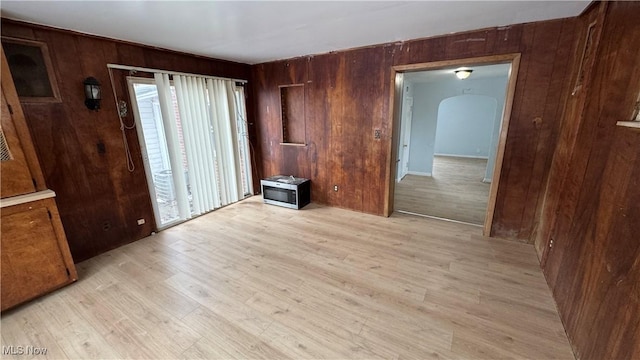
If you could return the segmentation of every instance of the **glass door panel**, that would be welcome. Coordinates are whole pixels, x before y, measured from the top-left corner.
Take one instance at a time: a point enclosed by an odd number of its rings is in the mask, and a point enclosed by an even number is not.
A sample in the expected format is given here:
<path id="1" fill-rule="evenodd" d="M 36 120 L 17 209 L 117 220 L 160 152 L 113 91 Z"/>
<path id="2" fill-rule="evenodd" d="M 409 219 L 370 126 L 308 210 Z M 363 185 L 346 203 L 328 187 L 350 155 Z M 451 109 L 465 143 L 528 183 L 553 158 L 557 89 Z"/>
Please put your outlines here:
<path id="1" fill-rule="evenodd" d="M 162 123 L 162 116 L 159 103 L 157 87 L 151 80 L 137 79 L 129 79 L 129 83 L 137 129 L 142 151 L 145 168 L 155 215 L 156 224 L 159 229 L 175 224 L 181 220 L 177 205 L 175 187 L 172 175 L 172 168 L 169 160 L 168 149 Z"/>

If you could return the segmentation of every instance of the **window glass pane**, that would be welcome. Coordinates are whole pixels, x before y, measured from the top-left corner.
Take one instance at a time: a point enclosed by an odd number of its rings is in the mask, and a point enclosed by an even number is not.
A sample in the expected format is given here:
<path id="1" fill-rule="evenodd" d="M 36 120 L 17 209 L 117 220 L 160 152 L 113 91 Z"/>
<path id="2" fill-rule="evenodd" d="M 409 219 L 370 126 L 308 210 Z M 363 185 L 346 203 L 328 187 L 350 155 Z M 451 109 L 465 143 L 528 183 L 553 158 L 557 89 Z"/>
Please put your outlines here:
<path id="1" fill-rule="evenodd" d="M 179 219 L 179 216 L 171 167 L 169 159 L 168 150 L 162 123 L 162 118 L 156 85 L 152 84 L 145 84 L 135 83 L 134 87 L 138 110 L 144 136 L 149 167 L 153 181 L 155 196 L 155 200 L 159 213 L 158 226 L 161 227 Z"/>

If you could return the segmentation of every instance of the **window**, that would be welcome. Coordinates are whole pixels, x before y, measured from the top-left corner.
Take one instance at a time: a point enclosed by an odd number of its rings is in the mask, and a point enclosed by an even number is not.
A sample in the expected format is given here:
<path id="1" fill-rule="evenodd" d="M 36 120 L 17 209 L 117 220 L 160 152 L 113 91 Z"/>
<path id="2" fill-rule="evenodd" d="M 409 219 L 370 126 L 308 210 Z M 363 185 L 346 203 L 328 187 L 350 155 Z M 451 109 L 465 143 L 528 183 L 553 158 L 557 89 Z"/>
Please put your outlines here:
<path id="1" fill-rule="evenodd" d="M 60 97 L 46 44 L 40 42 L 6 37 L 2 37 L 2 44 L 18 95 L 21 101 L 26 102 L 60 102 Z"/>

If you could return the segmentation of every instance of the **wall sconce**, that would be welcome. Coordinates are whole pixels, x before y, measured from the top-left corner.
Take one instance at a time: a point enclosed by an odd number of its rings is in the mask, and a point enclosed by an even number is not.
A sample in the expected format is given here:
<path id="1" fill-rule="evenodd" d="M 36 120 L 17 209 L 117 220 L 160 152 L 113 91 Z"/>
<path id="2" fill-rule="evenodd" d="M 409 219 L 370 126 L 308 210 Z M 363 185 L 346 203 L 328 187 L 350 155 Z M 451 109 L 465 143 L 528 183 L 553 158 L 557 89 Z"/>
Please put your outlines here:
<path id="1" fill-rule="evenodd" d="M 458 79 L 462 80 L 466 79 L 470 76 L 473 71 L 472 69 L 459 69 L 454 71 L 455 74 Z"/>
<path id="2" fill-rule="evenodd" d="M 89 110 L 98 110 L 100 107 L 101 93 L 100 82 L 93 77 L 89 77 L 84 80 L 85 104 Z"/>

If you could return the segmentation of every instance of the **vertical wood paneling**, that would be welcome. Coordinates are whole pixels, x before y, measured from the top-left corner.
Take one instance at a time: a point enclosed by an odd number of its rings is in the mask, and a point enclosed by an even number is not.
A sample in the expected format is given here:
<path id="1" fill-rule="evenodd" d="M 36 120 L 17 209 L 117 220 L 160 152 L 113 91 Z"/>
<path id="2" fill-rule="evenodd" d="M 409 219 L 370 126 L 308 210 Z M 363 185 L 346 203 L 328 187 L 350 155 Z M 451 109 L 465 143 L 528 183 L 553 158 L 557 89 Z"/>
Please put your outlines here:
<path id="1" fill-rule="evenodd" d="M 42 104 L 22 103 L 48 187 L 56 192 L 60 214 L 75 262 L 80 261 L 148 235 L 153 229 L 153 215 L 136 130 L 127 130 L 126 134 L 136 169 L 132 173 L 127 170 L 123 141 L 106 64 L 111 63 L 247 79 L 250 75 L 250 67 L 246 65 L 203 58 L 126 43 L 31 25 L 2 19 L 2 34 L 45 42 L 48 46 L 63 102 Z M 84 105 L 83 79 L 94 75 L 102 84 L 102 108 L 96 112 L 88 110 Z M 117 98 L 130 102 L 125 79 L 129 72 L 115 70 L 114 77 Z M 124 120 L 128 125 L 134 122 L 131 110 Z M 97 149 L 98 142 L 105 145 L 106 153 L 100 154 Z M 147 223 L 139 227 L 136 222 L 141 217 Z"/>
<path id="2" fill-rule="evenodd" d="M 117 44 L 116 48 L 118 60 L 125 64 L 132 66 L 138 66 L 142 67 L 146 63 L 144 58 L 145 52 L 143 48 L 137 46 L 126 44 Z"/>
<path id="3" fill-rule="evenodd" d="M 384 211 L 384 193 L 387 166 L 391 159 L 391 154 L 387 152 L 388 147 L 392 140 L 392 123 L 386 120 L 390 111 L 390 105 L 388 101 L 380 101 L 371 104 L 371 123 L 369 132 L 363 133 L 366 146 L 363 163 L 364 169 L 363 207 L 362 211 L 382 215 Z M 377 85 L 378 93 L 373 96 L 383 99 L 389 99 L 392 88 L 388 86 L 391 73 L 390 68 L 383 65 L 392 63 L 396 46 L 389 45 L 381 48 L 375 62 L 368 67 L 378 67 L 383 70 L 378 72 L 374 80 Z M 380 130 L 382 139 L 378 140 L 374 138 L 374 130 Z M 367 190 L 382 188 L 383 192 L 373 192 Z"/>
<path id="4" fill-rule="evenodd" d="M 549 85 L 550 91 L 548 91 L 541 123 L 541 140 L 538 146 L 549 146 L 545 149 L 537 148 L 536 153 L 546 155 L 537 157 L 534 166 L 534 172 L 538 172 L 542 169 L 550 169 L 560 130 L 562 121 L 551 123 L 543 119 L 562 119 L 564 106 L 570 94 L 572 83 L 566 77 L 567 67 L 560 67 L 554 66 Z M 537 194 L 536 205 L 526 207 L 523 217 L 536 219 L 534 223 L 523 223 L 524 228 L 520 229 L 520 233 L 532 233 L 531 238 L 534 242 L 537 236 L 536 232 L 540 226 L 540 219 L 544 206 L 545 190 L 549 181 L 550 176 L 538 183 L 536 188 L 530 188 L 531 200 Z M 569 66 L 574 64 L 572 60 L 575 52 L 575 32 L 576 27 L 573 22 L 564 22 L 559 32 L 556 59 L 566 59 Z M 562 96 L 555 96 L 559 91 Z"/>
<path id="5" fill-rule="evenodd" d="M 531 110 L 537 99 L 544 90 L 528 87 L 528 79 L 537 77 L 540 68 L 535 66 L 533 58 L 530 54 L 535 37 L 535 24 L 525 24 L 523 28 L 521 39 L 521 48 L 527 49 L 529 53 L 521 57 L 520 70 L 514 96 L 511 119 L 507 136 L 499 188 L 494 213 L 494 224 L 492 230 L 492 234 L 499 236 L 514 238 L 520 237 L 518 232 L 522 218 L 522 202 L 526 201 L 526 185 L 529 180 L 526 175 L 530 174 L 531 169 L 527 160 L 532 155 L 535 142 L 535 134 L 531 133 L 532 122 L 523 123 L 525 119 L 532 119 L 527 112 Z"/>
<path id="6" fill-rule="evenodd" d="M 569 60 L 565 48 L 573 46 L 574 23 L 568 24 L 564 22 L 555 22 L 543 25 L 536 23 L 528 24 L 524 27 L 522 40 L 523 46 L 529 50 L 529 54 L 523 57 L 521 64 L 526 70 L 524 79 L 519 77 L 514 110 L 507 140 L 505 160 L 500 184 L 502 188 L 499 192 L 500 205 L 497 209 L 497 219 L 502 219 L 500 228 L 494 228 L 494 235 L 528 239 L 532 231 L 541 195 L 544 194 L 548 171 L 555 143 L 564 96 L 568 88 L 567 75 Z M 557 50 L 553 52 L 547 51 L 549 47 Z"/>
<path id="7" fill-rule="evenodd" d="M 584 45 L 588 26 L 596 20 L 598 24 L 595 36 L 595 40 L 599 39 L 603 21 L 604 10 L 606 3 L 601 3 L 593 6 L 581 16 L 577 20 L 576 44 L 573 48 L 572 61 L 572 76 L 569 83 L 569 89 L 567 102 L 563 110 L 561 127 L 558 135 L 559 139 L 555 150 L 547 187 L 547 193 L 555 195 L 545 197 L 543 209 L 539 219 L 539 232 L 535 234 L 536 248 L 544 266 L 545 258 L 543 252 L 548 248 L 549 233 L 556 220 L 556 209 L 559 199 L 560 189 L 564 184 L 569 164 L 582 117 L 582 107 L 584 106 L 586 89 L 590 88 L 591 72 L 588 68 L 581 89 L 574 89 L 577 77 L 577 70 L 580 64 L 580 55 Z M 553 281 L 553 277 L 548 277 L 548 281 Z"/>
<path id="8" fill-rule="evenodd" d="M 284 85 L 305 84 L 306 89 L 307 61 L 303 57 L 293 60 L 278 62 L 273 64 L 269 71 L 257 71 L 255 66 L 253 71 L 255 83 L 255 99 L 261 99 L 266 95 L 269 105 L 265 107 L 256 107 L 256 114 L 258 118 L 268 119 L 265 127 L 258 127 L 257 131 L 259 139 L 257 151 L 262 159 L 261 176 L 266 177 L 278 174 L 289 175 L 296 175 L 310 172 L 308 163 L 298 161 L 299 156 L 306 158 L 307 147 L 280 145 L 282 141 L 282 130 L 280 100 L 280 90 L 279 86 Z M 266 83 L 277 84 L 274 91 L 264 91 Z"/>
<path id="9" fill-rule="evenodd" d="M 336 85 L 335 76 L 339 64 L 338 57 L 331 55 L 321 55 L 308 59 L 307 105 L 306 110 L 307 122 L 308 162 L 311 168 L 310 174 L 312 194 L 312 200 L 321 203 L 329 204 L 333 191 L 330 183 L 329 162 L 330 137 L 332 126 L 331 117 L 327 121 L 325 117 L 328 112 L 330 95 Z"/>
<path id="10" fill-rule="evenodd" d="M 541 222 L 545 227 L 539 233 L 537 244 L 540 250 L 548 249 L 544 254 L 543 268 L 578 359 L 640 359 L 640 242 L 637 237 L 640 232 L 640 134 L 638 130 L 616 126 L 616 121 L 629 118 L 640 88 L 640 24 L 636 21 L 640 13 L 640 4 L 636 2 L 611 2 L 596 4 L 578 19 L 581 30 L 575 57 L 581 55 L 586 29 L 595 19 L 602 30 L 601 41 L 596 46 L 594 68 L 589 68 L 581 89 L 577 89 L 567 103 L 558 145 L 554 158 Z M 578 67 L 576 62 L 572 79 L 576 80 Z"/>
<path id="11" fill-rule="evenodd" d="M 563 103 L 563 92 L 568 87 L 569 61 L 566 46 L 573 46 L 576 19 L 564 19 L 467 32 L 458 34 L 377 46 L 308 57 L 307 126 L 308 147 L 297 152 L 303 157 L 282 159 L 278 154 L 282 151 L 270 142 L 276 135 L 275 120 L 268 109 L 278 109 L 277 96 L 278 86 L 285 85 L 288 78 L 280 74 L 284 63 L 300 63 L 300 59 L 262 64 L 253 67 L 258 126 L 262 149 L 264 177 L 288 167 L 303 172 L 311 166 L 312 194 L 314 201 L 379 215 L 383 214 L 386 187 L 385 170 L 391 160 L 390 150 L 392 121 L 389 114 L 391 84 L 390 73 L 392 66 L 520 52 L 522 56 L 510 128 L 505 151 L 505 167 L 502 173 L 492 234 L 503 237 L 518 238 L 529 241 L 544 191 Z M 381 140 L 373 139 L 374 129 L 381 129 Z M 287 164 L 298 159 L 297 167 Z M 340 187 L 338 192 L 333 191 L 334 183 Z"/>
<path id="12" fill-rule="evenodd" d="M 344 76 L 347 58 L 342 54 L 337 54 L 338 64 L 335 73 L 335 85 L 331 90 L 329 96 L 328 108 L 329 120 L 331 124 L 329 136 L 330 141 L 329 148 L 329 170 L 328 177 L 329 185 L 332 189 L 337 184 L 343 184 L 345 177 L 352 173 L 355 177 L 361 176 L 353 171 L 346 175 L 343 171 L 343 165 L 345 162 L 345 152 L 349 144 L 350 139 L 346 139 L 345 134 L 345 121 L 342 119 L 345 115 L 345 108 L 348 102 L 343 100 L 348 97 Z M 342 194 L 346 193 L 350 190 L 345 185 L 339 188 L 339 192 L 331 192 L 329 204 L 339 206 L 342 204 Z M 358 156 L 354 152 L 353 156 Z"/>

